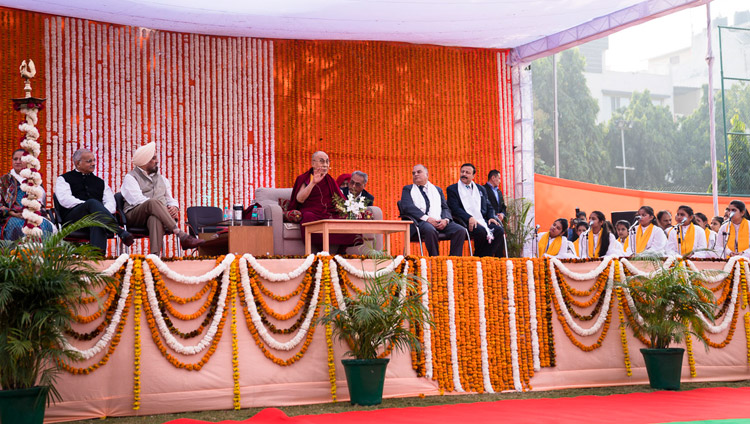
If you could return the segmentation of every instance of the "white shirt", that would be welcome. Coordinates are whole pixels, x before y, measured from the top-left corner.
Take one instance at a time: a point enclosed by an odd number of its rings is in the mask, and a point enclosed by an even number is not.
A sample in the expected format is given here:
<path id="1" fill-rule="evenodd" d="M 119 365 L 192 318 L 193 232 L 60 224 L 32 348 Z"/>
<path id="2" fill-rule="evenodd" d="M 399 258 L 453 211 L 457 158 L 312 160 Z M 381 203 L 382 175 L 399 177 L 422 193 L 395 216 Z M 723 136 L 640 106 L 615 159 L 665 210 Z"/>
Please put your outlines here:
<path id="1" fill-rule="evenodd" d="M 679 231 L 674 227 L 667 229 L 667 252 L 671 255 L 681 256 L 681 252 L 680 243 L 677 236 Z M 692 223 L 688 225 L 694 226 L 694 239 L 692 248 L 688 251 L 693 251 L 703 249 L 707 249 L 707 243 L 705 231 L 700 227 Z M 705 250 L 692 255 L 697 258 L 705 258 L 710 256 Z M 687 227 L 681 226 L 679 228 L 680 234 L 680 238 L 684 243 L 684 236 L 687 231 Z"/>
<path id="2" fill-rule="evenodd" d="M 722 251 L 724 252 L 722 258 L 728 258 L 730 253 L 735 250 L 735 246 L 725 246 L 729 237 L 730 231 L 729 225 L 733 225 L 734 227 L 735 234 L 738 234 L 740 226 L 739 224 L 735 225 L 729 221 L 724 223 L 721 227 L 719 232 L 716 237 L 716 241 L 715 250 L 718 255 L 722 255 Z M 750 258 L 750 248 L 744 251 L 738 253 L 743 256 Z M 739 237 L 735 237 L 735 242 L 738 242 Z"/>
<path id="3" fill-rule="evenodd" d="M 542 254 L 545 257 L 555 257 L 559 259 L 573 259 L 577 258 L 574 244 L 568 240 L 566 236 L 560 236 L 562 237 L 560 249 L 556 255 L 554 255 L 547 253 Z M 539 240 L 547 233 L 545 232 L 539 234 L 534 242 L 536 247 L 538 247 Z M 554 239 L 550 238 L 547 244 L 551 244 Z"/>
<path id="4" fill-rule="evenodd" d="M 136 179 L 128 173 L 123 179 L 120 191 L 126 201 L 131 205 L 139 205 L 149 200 L 143 193 Z M 172 206 L 179 207 L 179 203 L 172 196 L 171 192 L 172 190 L 170 181 L 165 177 L 157 173 L 147 174 L 145 176 L 153 181 L 153 177 L 162 178 L 165 183 L 166 187 L 167 206 Z"/>
<path id="5" fill-rule="evenodd" d="M 660 227 L 653 225 L 653 228 L 645 249 L 641 254 L 663 256 L 661 255 L 666 255 L 667 238 L 664 232 Z M 634 233 L 628 235 L 628 249 L 626 254 L 630 255 L 634 254 L 636 247 L 636 234 Z M 642 226 L 639 225 L 634 231 L 645 231 Z"/>
<path id="6" fill-rule="evenodd" d="M 583 235 L 575 242 L 579 244 L 580 259 L 585 259 L 593 257 L 593 252 L 588 252 L 588 237 L 593 237 L 594 247 L 598 246 L 598 242 L 599 234 L 594 234 L 590 231 Z M 619 242 L 614 234 L 609 233 L 609 246 L 607 251 L 604 256 L 615 256 L 620 257 L 625 255 L 622 244 Z"/>
<path id="7" fill-rule="evenodd" d="M 68 182 L 61 176 L 57 176 L 54 193 L 61 206 L 67 209 L 71 209 L 80 204 L 85 203 L 86 202 L 73 196 L 71 188 Z M 110 213 L 114 213 L 116 209 L 116 205 L 113 192 L 107 183 L 105 181 L 105 187 L 102 202 L 105 207 Z"/>

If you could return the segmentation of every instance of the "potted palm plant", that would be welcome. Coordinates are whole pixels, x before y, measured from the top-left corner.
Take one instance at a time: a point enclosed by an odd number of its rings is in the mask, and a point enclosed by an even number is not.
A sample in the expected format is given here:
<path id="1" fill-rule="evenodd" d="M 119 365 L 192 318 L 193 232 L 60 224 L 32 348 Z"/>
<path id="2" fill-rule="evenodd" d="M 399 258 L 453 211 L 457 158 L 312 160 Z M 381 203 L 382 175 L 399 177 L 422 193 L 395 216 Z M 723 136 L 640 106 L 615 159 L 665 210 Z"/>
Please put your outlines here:
<path id="1" fill-rule="evenodd" d="M 684 349 L 670 346 L 683 341 L 687 334 L 693 334 L 707 346 L 704 334 L 706 325 L 701 315 L 709 322 L 713 322 L 715 305 L 713 293 L 708 288 L 696 283 L 704 279 L 713 271 L 696 271 L 689 268 L 681 259 L 670 267 L 665 267 L 661 260 L 653 257 L 643 257 L 653 265 L 654 273 L 629 277 L 622 285 L 632 296 L 635 310 L 642 320 L 634 324 L 634 329 L 644 335 L 649 341 L 650 347 L 641 349 L 644 359 L 651 387 L 659 389 L 679 390 Z"/>
<path id="2" fill-rule="evenodd" d="M 342 359 L 346 375 L 351 404 L 374 405 L 381 403 L 386 369 L 389 358 L 379 358 L 379 354 L 391 346 L 394 350 L 409 349 L 422 350 L 420 339 L 403 324 L 407 323 L 410 328 L 420 328 L 427 323 L 432 324 L 430 312 L 422 303 L 421 278 L 415 275 L 398 273 L 394 271 L 365 280 L 365 289 L 361 294 L 344 298 L 342 305 L 324 305 L 326 312 L 320 317 L 319 322 L 332 325 L 333 336 L 348 343 L 350 350 L 345 354 L 353 359 Z M 384 261 L 386 257 L 379 254 L 370 255 L 378 262 Z"/>
<path id="3" fill-rule="evenodd" d="M 59 393 L 55 390 L 54 383 L 57 371 L 57 361 L 76 357 L 76 353 L 63 348 L 64 331 L 69 328 L 73 318 L 70 312 L 79 305 L 82 298 L 112 281 L 98 272 L 93 261 L 101 259 L 101 251 L 89 245 L 75 245 L 62 240 L 72 232 L 90 226 L 106 227 L 88 216 L 81 220 L 42 240 L 23 239 L 0 246 L 0 389 L 0 422 L 18 424 L 43 423 L 45 406 L 49 400 L 59 399 Z"/>

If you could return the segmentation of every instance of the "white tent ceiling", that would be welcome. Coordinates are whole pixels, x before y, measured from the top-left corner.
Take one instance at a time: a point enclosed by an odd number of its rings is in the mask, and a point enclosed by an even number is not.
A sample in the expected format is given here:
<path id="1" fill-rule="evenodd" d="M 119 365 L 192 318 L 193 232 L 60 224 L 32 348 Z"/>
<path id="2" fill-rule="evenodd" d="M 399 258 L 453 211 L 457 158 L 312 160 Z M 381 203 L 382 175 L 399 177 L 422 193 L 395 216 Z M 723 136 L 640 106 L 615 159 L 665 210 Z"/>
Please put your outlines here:
<path id="1" fill-rule="evenodd" d="M 359 0 L 32 0 L 0 0 L 0 5 L 45 13 L 162 30 L 230 36 L 294 39 L 375 40 L 486 48 L 513 48 L 515 62 L 525 62 L 661 15 L 706 3 L 711 0 Z"/>

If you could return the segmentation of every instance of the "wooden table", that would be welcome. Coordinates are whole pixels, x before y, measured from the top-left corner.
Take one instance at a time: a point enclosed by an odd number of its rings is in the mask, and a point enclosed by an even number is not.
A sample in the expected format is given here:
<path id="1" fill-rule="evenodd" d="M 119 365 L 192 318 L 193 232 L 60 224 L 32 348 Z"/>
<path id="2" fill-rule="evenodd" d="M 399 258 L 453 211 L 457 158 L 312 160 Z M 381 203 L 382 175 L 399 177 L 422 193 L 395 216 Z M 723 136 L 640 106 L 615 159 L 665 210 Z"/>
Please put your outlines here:
<path id="1" fill-rule="evenodd" d="M 253 225 L 253 226 L 243 225 L 245 226 L 228 226 L 228 232 L 215 237 L 215 233 L 199 233 L 198 238 L 208 241 L 199 248 L 199 254 L 206 256 L 219 255 L 229 253 L 240 254 L 249 253 L 255 256 L 264 255 L 272 255 L 274 251 L 273 234 L 273 227 Z"/>
<path id="2" fill-rule="evenodd" d="M 323 241 L 323 250 L 330 253 L 329 234 L 381 234 L 385 235 L 384 246 L 385 251 L 390 255 L 390 234 L 402 232 L 405 234 L 405 243 L 404 254 L 409 256 L 410 250 L 410 221 L 394 220 L 356 220 L 334 219 L 325 219 L 302 224 L 305 229 L 305 251 L 307 255 L 311 254 L 311 234 L 316 233 L 321 233 Z"/>

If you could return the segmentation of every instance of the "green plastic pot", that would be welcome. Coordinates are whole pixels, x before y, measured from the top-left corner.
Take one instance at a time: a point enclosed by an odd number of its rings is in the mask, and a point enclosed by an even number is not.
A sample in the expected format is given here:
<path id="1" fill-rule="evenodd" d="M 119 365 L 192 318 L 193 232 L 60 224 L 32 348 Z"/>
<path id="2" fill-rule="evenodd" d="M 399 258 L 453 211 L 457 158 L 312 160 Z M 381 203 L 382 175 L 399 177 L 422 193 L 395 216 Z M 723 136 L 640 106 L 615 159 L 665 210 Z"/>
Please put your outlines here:
<path id="1" fill-rule="evenodd" d="M 656 389 L 675 390 L 679 390 L 684 352 L 683 348 L 650 349 L 645 348 L 639 349 L 643 355 L 651 387 Z"/>
<path id="2" fill-rule="evenodd" d="M 0 390 L 0 423 L 17 424 L 42 424 L 44 420 L 46 401 L 46 388 L 37 386 L 29 389 L 7 390 Z"/>
<path id="3" fill-rule="evenodd" d="M 344 366 L 350 397 L 350 401 L 352 405 L 376 405 L 382 403 L 382 397 L 386 370 L 389 359 L 386 358 L 382 359 L 341 359 Z"/>

